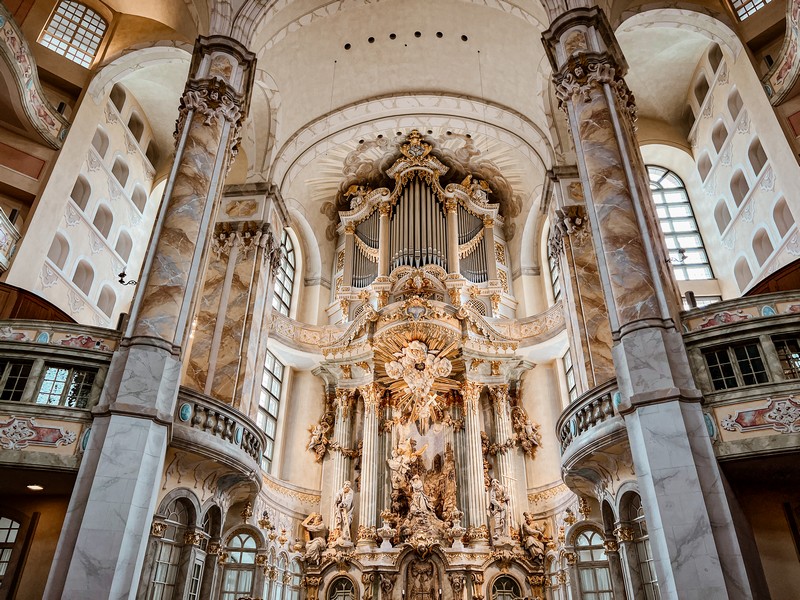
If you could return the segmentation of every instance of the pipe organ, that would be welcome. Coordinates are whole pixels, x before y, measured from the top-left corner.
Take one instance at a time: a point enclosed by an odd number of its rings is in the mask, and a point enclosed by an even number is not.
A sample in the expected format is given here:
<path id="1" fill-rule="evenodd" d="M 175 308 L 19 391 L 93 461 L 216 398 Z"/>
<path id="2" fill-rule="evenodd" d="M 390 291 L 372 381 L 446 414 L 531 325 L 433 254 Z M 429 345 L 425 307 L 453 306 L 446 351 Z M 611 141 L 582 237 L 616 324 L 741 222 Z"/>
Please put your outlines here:
<path id="1" fill-rule="evenodd" d="M 402 156 L 384 173 L 395 181 L 392 189 L 384 187 L 373 190 L 366 185 L 352 185 L 345 195 L 350 201 L 350 210 L 340 212 L 339 234 L 340 239 L 334 276 L 336 297 L 344 307 L 350 307 L 350 300 L 363 297 L 359 290 L 383 285 L 398 274 L 406 274 L 414 270 L 437 270 L 448 281 L 460 280 L 487 289 L 493 303 L 503 293 L 508 294 L 508 268 L 505 262 L 505 243 L 498 233 L 503 222 L 499 212 L 499 204 L 488 201 L 490 189 L 486 181 L 474 180 L 470 174 L 460 184 L 452 183 L 442 186 L 439 179 L 450 170 L 431 153 L 432 145 L 424 141 L 418 131 L 412 131 L 400 149 Z M 343 307 L 345 319 L 348 311 Z"/>

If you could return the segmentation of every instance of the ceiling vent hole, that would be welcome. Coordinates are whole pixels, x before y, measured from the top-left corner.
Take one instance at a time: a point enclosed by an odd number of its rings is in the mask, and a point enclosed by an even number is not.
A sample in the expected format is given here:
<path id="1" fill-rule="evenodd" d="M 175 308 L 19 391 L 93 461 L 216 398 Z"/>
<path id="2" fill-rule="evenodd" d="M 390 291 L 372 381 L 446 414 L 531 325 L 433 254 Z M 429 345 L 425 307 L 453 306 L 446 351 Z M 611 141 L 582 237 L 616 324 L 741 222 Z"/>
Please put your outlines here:
<path id="1" fill-rule="evenodd" d="M 437 32 L 436 35 L 437 38 L 441 38 L 443 37 L 443 33 L 441 32 Z"/>
<path id="2" fill-rule="evenodd" d="M 395 33 L 391 33 L 389 36 L 390 39 L 393 40 L 397 38 L 395 37 L 397 37 Z"/>
<path id="3" fill-rule="evenodd" d="M 350 43 L 346 43 L 344 46 L 345 51 L 346 50 L 349 50 L 351 48 L 351 44 Z"/>
<path id="4" fill-rule="evenodd" d="M 368 40 L 369 43 L 371 44 L 375 42 L 375 38 L 373 37 L 369 37 Z"/>
<path id="5" fill-rule="evenodd" d="M 461 38 L 461 40 L 465 42 L 469 40 L 468 39 L 467 35 L 462 35 Z"/>
<path id="6" fill-rule="evenodd" d="M 414 35 L 416 36 L 414 37 L 420 38 L 422 34 L 421 33 L 420 31 L 416 31 Z"/>

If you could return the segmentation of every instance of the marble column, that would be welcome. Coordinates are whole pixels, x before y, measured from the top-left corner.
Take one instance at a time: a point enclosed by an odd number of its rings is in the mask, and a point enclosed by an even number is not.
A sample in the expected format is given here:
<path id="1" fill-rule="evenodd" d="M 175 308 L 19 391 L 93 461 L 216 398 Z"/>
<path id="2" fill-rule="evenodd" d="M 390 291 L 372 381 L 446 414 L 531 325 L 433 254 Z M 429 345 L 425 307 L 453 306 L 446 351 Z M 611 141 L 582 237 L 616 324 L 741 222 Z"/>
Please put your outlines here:
<path id="1" fill-rule="evenodd" d="M 260 381 L 259 362 L 261 343 L 268 333 L 269 310 L 274 286 L 274 276 L 281 261 L 280 233 L 287 218 L 286 210 L 276 193 L 268 186 L 261 184 L 226 189 L 213 237 L 196 312 L 191 345 L 182 384 L 227 403 L 252 417 L 251 408 L 256 405 Z M 247 217 L 230 217 L 246 213 Z"/>
<path id="2" fill-rule="evenodd" d="M 45 590 L 45 598 L 135 598 L 138 586 L 178 392 L 182 353 L 187 340 L 197 285 L 221 184 L 237 146 L 241 122 L 246 116 L 254 73 L 255 56 L 230 37 L 199 37 L 190 66 L 190 75 L 181 103 L 175 158 L 132 311 L 129 328 L 112 360 L 100 400 L 93 413 L 92 431 L 81 464 Z"/>
<path id="3" fill-rule="evenodd" d="M 743 559 L 743 553 L 751 550 L 740 545 L 722 478 L 700 411 L 700 394 L 694 384 L 681 336 L 675 325 L 680 305 L 656 219 L 647 177 L 634 134 L 635 103 L 623 79 L 627 66 L 603 11 L 598 8 L 576 8 L 556 17 L 542 38 L 553 69 L 556 94 L 568 116 L 577 156 L 613 339 L 613 354 L 621 398 L 620 411 L 624 417 L 650 534 L 659 585 L 663 598 L 749 598 L 762 596 L 759 560 Z"/>
<path id="4" fill-rule="evenodd" d="M 494 434 L 495 442 L 499 448 L 495 458 L 497 471 L 497 478 L 504 487 L 510 499 L 508 510 L 509 517 L 507 525 L 510 531 L 518 524 L 520 515 L 517 514 L 518 492 L 517 477 L 522 472 L 514 470 L 513 455 L 515 451 L 509 400 L 509 388 L 507 384 L 490 386 L 489 390 L 494 409 Z"/>
<path id="5" fill-rule="evenodd" d="M 360 387 L 359 391 L 364 403 L 364 412 L 363 441 L 361 463 L 361 482 L 359 496 L 359 517 L 358 546 L 375 547 L 375 530 L 377 526 L 378 483 L 379 443 L 379 407 L 383 389 L 376 382 L 366 386 Z"/>
<path id="6" fill-rule="evenodd" d="M 497 261 L 495 255 L 494 219 L 488 217 L 484 219 L 484 242 L 486 253 L 487 278 L 489 282 L 498 281 L 498 276 Z"/>
<path id="7" fill-rule="evenodd" d="M 568 325 L 573 343 L 571 348 L 578 375 L 579 393 L 583 393 L 615 377 L 612 355 L 612 337 L 595 250 L 587 220 L 585 206 L 569 204 L 556 209 L 547 251 L 558 260 L 563 274 L 562 286 L 567 307 Z"/>
<path id="8" fill-rule="evenodd" d="M 484 483 L 482 446 L 480 437 L 481 431 L 479 406 L 483 384 L 466 380 L 462 385 L 461 393 L 463 398 L 464 438 L 466 453 L 466 475 L 462 484 L 466 489 L 466 513 L 467 523 L 471 535 L 479 534 L 486 537 L 477 539 L 485 544 L 488 540 L 487 513 L 487 494 Z"/>
<path id="9" fill-rule="evenodd" d="M 342 489 L 344 482 L 348 480 L 350 460 L 342 450 L 350 448 L 352 437 L 351 414 L 355 390 L 342 388 L 337 388 L 335 398 L 336 409 L 334 431 L 332 443 L 333 455 L 331 481 L 331 489 L 334 496 Z M 331 500 L 331 509 L 329 523 L 332 532 L 336 521 L 336 512 L 335 503 Z M 352 522 L 350 536 L 352 538 Z"/>
<path id="10" fill-rule="evenodd" d="M 448 269 L 448 274 L 460 274 L 460 265 L 458 233 L 458 203 L 453 200 L 449 200 L 445 203 L 446 217 L 447 251 Z"/>
<path id="11" fill-rule="evenodd" d="M 379 205 L 378 209 L 380 214 L 379 219 L 379 244 L 380 248 L 379 252 L 378 273 L 378 277 L 388 277 L 389 273 L 390 251 L 390 223 L 389 219 L 392 207 L 390 203 L 384 202 Z"/>

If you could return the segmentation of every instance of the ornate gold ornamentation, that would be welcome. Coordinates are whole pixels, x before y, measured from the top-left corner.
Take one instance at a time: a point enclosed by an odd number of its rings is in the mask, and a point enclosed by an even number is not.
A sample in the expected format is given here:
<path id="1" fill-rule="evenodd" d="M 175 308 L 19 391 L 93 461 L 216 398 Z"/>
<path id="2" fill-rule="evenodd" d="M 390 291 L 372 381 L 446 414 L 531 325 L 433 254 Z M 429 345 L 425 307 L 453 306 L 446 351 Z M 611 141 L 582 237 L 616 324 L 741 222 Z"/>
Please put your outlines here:
<path id="1" fill-rule="evenodd" d="M 477 413 L 480 395 L 483 389 L 483 384 L 467 380 L 462 383 L 461 392 L 464 403 L 464 409 L 473 413 Z"/>
<path id="2" fill-rule="evenodd" d="M 500 269 L 498 272 L 498 278 L 501 282 L 502 288 L 505 293 L 509 292 L 508 278 L 507 274 L 504 270 Z"/>
<path id="3" fill-rule="evenodd" d="M 555 92 L 560 102 L 560 108 L 566 111 L 566 105 L 568 101 L 576 102 L 580 101 L 589 102 L 594 91 L 600 91 L 603 84 L 608 84 L 615 92 L 620 103 L 620 109 L 629 115 L 632 121 L 636 121 L 636 109 L 633 95 L 622 77 L 618 75 L 617 65 L 609 54 L 603 54 L 583 52 L 569 58 L 562 68 L 554 77 L 556 88 Z"/>
<path id="4" fill-rule="evenodd" d="M 303 493 L 285 487 L 278 484 L 272 480 L 264 476 L 263 481 L 266 486 L 282 495 L 293 498 L 305 504 L 309 504 L 313 505 L 319 503 L 321 499 L 319 495 Z"/>
<path id="5" fill-rule="evenodd" d="M 561 483 L 560 484 L 532 494 L 528 494 L 528 501 L 535 504 L 555 497 L 559 495 L 570 491 L 568 487 L 565 484 Z"/>
<path id="6" fill-rule="evenodd" d="M 412 164 L 421 164 L 431 151 L 433 146 L 423 141 L 420 133 L 416 128 L 409 133 L 407 139 L 408 141 L 401 146 L 400 150 L 403 155 L 410 160 Z"/>
<path id="7" fill-rule="evenodd" d="M 500 308 L 501 302 L 501 298 L 502 300 L 501 294 L 497 293 L 493 293 L 490 297 L 491 304 L 494 317 L 496 316 Z"/>
<path id="8" fill-rule="evenodd" d="M 375 541 L 377 537 L 376 528 L 373 526 L 369 526 L 359 525 L 357 532 L 357 539 L 362 540 Z"/>
<path id="9" fill-rule="evenodd" d="M 344 230 L 345 234 L 349 235 L 353 235 L 355 232 L 355 224 L 351 223 L 347 223 L 344 228 Z"/>
<path id="10" fill-rule="evenodd" d="M 199 546 L 203 539 L 203 533 L 200 531 L 186 531 L 184 534 L 184 544 L 192 546 Z"/>
<path id="11" fill-rule="evenodd" d="M 591 513 L 591 507 L 588 499 L 584 497 L 579 497 L 579 505 L 578 512 L 582 515 L 584 520 L 588 519 Z"/>
<path id="12" fill-rule="evenodd" d="M 604 547 L 607 552 L 619 552 L 619 544 L 617 540 L 609 539 L 604 541 Z"/>
<path id="13" fill-rule="evenodd" d="M 618 542 L 632 542 L 635 538 L 635 533 L 632 527 L 620 525 L 614 529 L 614 534 Z"/>
<path id="14" fill-rule="evenodd" d="M 243 508 L 240 514 L 243 521 L 247 521 L 253 514 L 253 510 L 252 503 L 248 501 Z"/>
<path id="15" fill-rule="evenodd" d="M 565 511 L 565 515 L 562 520 L 569 526 L 573 525 L 577 520 L 571 508 L 567 508 Z"/>
<path id="16" fill-rule="evenodd" d="M 157 521 L 153 520 L 151 527 L 151 535 L 154 537 L 159 538 L 163 537 L 167 527 L 166 523 L 162 521 Z"/>
<path id="17" fill-rule="evenodd" d="M 213 542 L 208 544 L 207 550 L 207 554 L 213 556 L 215 556 L 219 554 L 221 550 L 221 545 L 217 542 Z"/>
<path id="18" fill-rule="evenodd" d="M 576 563 L 577 557 L 576 553 L 571 551 L 567 551 L 569 552 L 564 552 L 563 556 L 568 565 L 573 565 Z"/>
<path id="19" fill-rule="evenodd" d="M 506 257 L 505 246 L 499 242 L 495 242 L 495 256 L 496 262 L 500 263 L 501 265 L 506 266 Z"/>
<path id="20" fill-rule="evenodd" d="M 358 388 L 364 403 L 365 407 L 367 413 L 372 413 L 376 411 L 380 405 L 380 402 L 383 394 L 384 388 L 378 384 L 374 382 L 368 385 Z"/>

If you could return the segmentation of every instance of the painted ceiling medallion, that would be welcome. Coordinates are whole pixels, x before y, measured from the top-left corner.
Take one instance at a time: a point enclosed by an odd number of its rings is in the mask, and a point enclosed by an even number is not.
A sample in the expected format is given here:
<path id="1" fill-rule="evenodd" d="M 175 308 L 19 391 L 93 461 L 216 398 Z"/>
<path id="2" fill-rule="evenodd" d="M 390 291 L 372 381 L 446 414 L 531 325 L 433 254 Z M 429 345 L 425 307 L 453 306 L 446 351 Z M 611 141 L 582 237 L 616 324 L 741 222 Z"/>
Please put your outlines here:
<path id="1" fill-rule="evenodd" d="M 392 379 L 397 380 L 401 379 L 406 383 L 405 394 L 399 401 L 399 405 L 403 412 L 410 412 L 410 421 L 419 421 L 422 429 L 426 431 L 431 418 L 440 407 L 438 394 L 432 390 L 436 378 L 443 378 L 449 376 L 452 370 L 452 363 L 446 358 L 429 351 L 427 345 L 421 341 L 415 340 L 410 342 L 399 352 L 394 354 L 397 360 L 386 363 L 385 368 L 387 375 Z"/>

